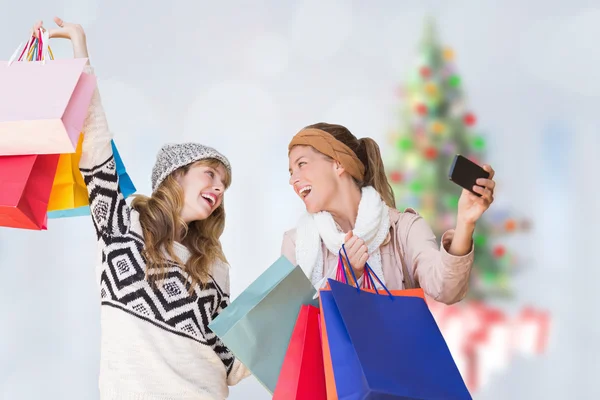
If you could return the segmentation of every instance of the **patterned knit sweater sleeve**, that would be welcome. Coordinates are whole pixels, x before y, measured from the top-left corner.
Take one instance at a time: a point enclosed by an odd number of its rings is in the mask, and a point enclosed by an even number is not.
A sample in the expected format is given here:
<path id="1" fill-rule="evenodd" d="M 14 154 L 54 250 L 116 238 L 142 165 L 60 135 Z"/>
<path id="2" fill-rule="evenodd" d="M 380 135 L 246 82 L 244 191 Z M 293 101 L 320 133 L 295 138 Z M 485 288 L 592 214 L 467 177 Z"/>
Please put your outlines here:
<path id="1" fill-rule="evenodd" d="M 129 230 L 130 211 L 124 197 L 120 191 L 117 171 L 112 149 L 112 133 L 110 132 L 98 89 L 97 87 L 94 92 L 87 116 L 83 128 L 84 138 L 82 149 L 82 154 L 79 166 L 88 189 L 90 209 L 95 228 L 98 236 L 107 238 L 124 234 Z M 89 65 L 85 65 L 84 73 L 93 74 L 93 68 Z"/>
<path id="2" fill-rule="evenodd" d="M 227 383 L 229 386 L 233 386 L 237 384 L 242 380 L 249 376 L 251 373 L 244 364 L 241 363 L 222 342 L 219 338 L 215 336 L 216 340 L 213 348 L 227 367 Z M 227 267 L 225 279 L 224 292 L 216 312 L 215 319 L 230 303 L 230 288 L 229 267 Z"/>

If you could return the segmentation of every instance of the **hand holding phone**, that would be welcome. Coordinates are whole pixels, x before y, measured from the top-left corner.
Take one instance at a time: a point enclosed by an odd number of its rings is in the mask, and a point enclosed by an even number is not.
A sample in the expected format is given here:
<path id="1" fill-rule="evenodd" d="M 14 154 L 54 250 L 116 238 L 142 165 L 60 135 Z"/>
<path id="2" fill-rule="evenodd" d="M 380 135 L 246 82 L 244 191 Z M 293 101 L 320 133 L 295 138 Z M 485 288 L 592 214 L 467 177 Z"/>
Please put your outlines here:
<path id="1" fill-rule="evenodd" d="M 490 174 L 480 166 L 461 155 L 456 155 L 451 166 L 449 174 L 449 179 L 455 183 L 479 197 L 483 196 L 473 190 L 473 186 L 477 185 L 476 181 L 480 178 L 490 179 Z"/>

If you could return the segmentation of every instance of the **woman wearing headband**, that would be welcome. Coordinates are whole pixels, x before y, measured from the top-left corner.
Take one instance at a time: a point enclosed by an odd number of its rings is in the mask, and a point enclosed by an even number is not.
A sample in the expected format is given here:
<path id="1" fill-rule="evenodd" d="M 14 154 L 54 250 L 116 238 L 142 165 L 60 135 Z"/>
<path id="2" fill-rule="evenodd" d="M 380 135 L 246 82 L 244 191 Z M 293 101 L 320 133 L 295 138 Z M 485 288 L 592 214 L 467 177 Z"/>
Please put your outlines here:
<path id="1" fill-rule="evenodd" d="M 300 266 L 317 288 L 323 287 L 327 279 L 335 277 L 340 249 L 344 243 L 348 258 L 360 285 L 367 260 L 374 273 L 391 290 L 421 287 L 428 296 L 447 304 L 458 302 L 466 295 L 474 257 L 472 237 L 476 222 L 492 203 L 495 185 L 493 169 L 487 165 L 482 167 L 491 174 L 489 179 L 479 179 L 474 189 L 481 197 L 463 189 L 459 202 L 456 228 L 443 233 L 439 247 L 435 236 L 424 219 L 411 209 L 401 212 L 396 209 L 393 191 L 388 182 L 378 144 L 371 138 L 358 139 L 344 126 L 319 123 L 306 127 L 293 137 L 289 145 L 290 183 L 305 205 L 307 212 L 299 221 L 296 228 L 285 233 L 281 252 L 293 263 Z"/>

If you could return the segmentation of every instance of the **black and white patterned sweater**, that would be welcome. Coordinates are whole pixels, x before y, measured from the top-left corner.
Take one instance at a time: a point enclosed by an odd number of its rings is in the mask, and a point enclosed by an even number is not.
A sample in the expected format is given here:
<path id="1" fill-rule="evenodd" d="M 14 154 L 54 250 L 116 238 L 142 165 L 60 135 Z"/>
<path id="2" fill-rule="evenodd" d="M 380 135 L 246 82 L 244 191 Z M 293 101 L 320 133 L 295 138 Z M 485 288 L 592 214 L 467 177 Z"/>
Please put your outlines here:
<path id="1" fill-rule="evenodd" d="M 102 399 L 136 400 L 225 399 L 228 395 L 228 386 L 234 385 L 249 375 L 248 371 L 206 326 L 229 304 L 229 266 L 220 262 L 214 265 L 211 272 L 212 281 L 204 289 L 197 286 L 190 297 L 186 287 L 189 277 L 176 262 L 172 264 L 162 285 L 154 286 L 145 279 L 146 265 L 142 256 L 144 241 L 138 213 L 129 207 L 119 189 L 118 176 L 111 146 L 112 135 L 109 130 L 99 94 L 97 89 L 94 94 L 84 128 L 84 139 L 80 168 L 88 188 L 92 218 L 97 234 L 99 249 L 97 273 L 100 285 L 101 309 L 101 358 L 99 386 Z M 176 243 L 175 250 L 178 257 L 185 262 L 189 256 L 188 248 Z M 87 65 L 85 72 L 93 74 L 93 69 Z"/>

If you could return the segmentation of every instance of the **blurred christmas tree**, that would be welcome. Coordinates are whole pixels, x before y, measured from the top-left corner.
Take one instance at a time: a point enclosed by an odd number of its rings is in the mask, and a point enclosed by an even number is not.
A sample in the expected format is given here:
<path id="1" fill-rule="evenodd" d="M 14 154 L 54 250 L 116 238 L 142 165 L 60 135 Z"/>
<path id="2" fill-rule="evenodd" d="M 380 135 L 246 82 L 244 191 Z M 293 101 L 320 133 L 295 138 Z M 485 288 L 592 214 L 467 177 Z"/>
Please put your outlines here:
<path id="1" fill-rule="evenodd" d="M 399 210 L 410 206 L 415 209 L 428 221 L 438 238 L 445 231 L 455 226 L 458 201 L 462 189 L 448 179 L 448 173 L 455 154 L 460 154 L 481 165 L 485 155 L 486 143 L 476 124 L 477 117 L 466 105 L 462 79 L 454 65 L 454 53 L 452 49 L 444 47 L 439 43 L 434 22 L 428 18 L 425 25 L 424 35 L 419 48 L 417 63 L 411 71 L 407 83 L 400 91 L 404 106 L 400 118 L 400 127 L 389 135 L 394 150 L 385 164 L 395 193 Z M 493 206 L 478 223 L 474 237 L 476 256 L 471 285 L 470 296 L 480 298 L 511 295 L 509 277 L 515 266 L 515 258 L 498 239 L 500 235 L 528 228 L 526 223 L 492 211 Z"/>

